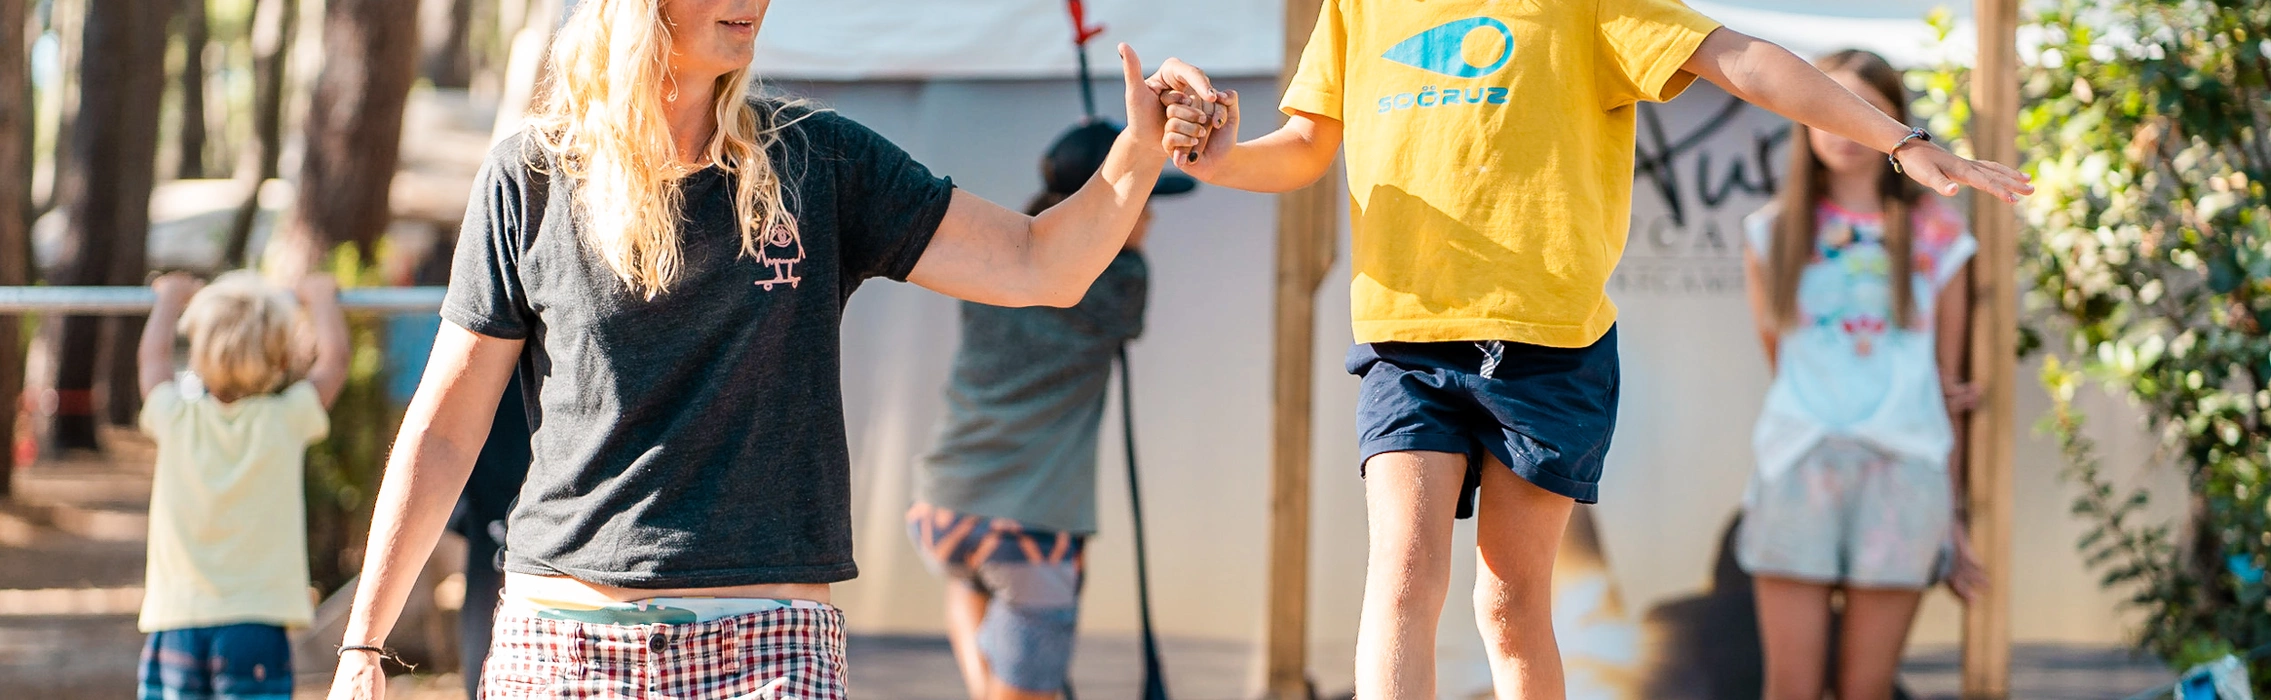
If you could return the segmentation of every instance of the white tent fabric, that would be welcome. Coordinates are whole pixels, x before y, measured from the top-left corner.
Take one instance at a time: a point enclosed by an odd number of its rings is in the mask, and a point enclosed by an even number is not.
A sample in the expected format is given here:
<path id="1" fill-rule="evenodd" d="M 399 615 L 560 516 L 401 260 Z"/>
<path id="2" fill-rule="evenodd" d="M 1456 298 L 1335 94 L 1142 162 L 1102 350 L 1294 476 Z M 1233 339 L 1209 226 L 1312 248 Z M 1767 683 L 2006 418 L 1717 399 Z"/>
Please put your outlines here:
<path id="1" fill-rule="evenodd" d="M 776 2 L 770 11 L 756 61 L 766 75 L 782 79 L 839 81 L 924 78 L 1040 78 L 1072 75 L 1072 27 L 1065 0 L 860 0 L 856 2 Z M 1089 47 L 1096 76 L 1111 77 L 1116 66 L 1111 47 L 1118 42 L 1129 42 L 1152 64 L 1174 55 L 1222 76 L 1276 76 L 1281 65 L 1283 4 L 1278 0 L 1087 0 L 1089 23 L 1106 28 Z M 1811 2 L 1804 0 L 1691 0 L 1691 6 L 1737 30 L 1775 41 L 1808 56 L 1854 45 L 1877 51 L 1899 63 L 1913 65 L 1945 58 L 1964 60 L 1970 55 L 1969 21 L 1960 21 L 1954 42 L 1939 48 L 1921 20 L 1936 6 L 1948 5 L 1960 20 L 1968 17 L 1970 3 L 1935 0 L 1900 0 Z"/>
<path id="2" fill-rule="evenodd" d="M 866 80 L 912 78 L 1030 78 L 1071 76 L 1074 70 L 1072 25 L 1065 0 L 859 0 L 855 2 L 776 2 L 771 6 L 755 62 L 768 77 L 811 80 Z M 1151 66 L 1174 55 L 1223 75 L 1276 75 L 1281 58 L 1282 3 L 1257 0 L 1087 0 L 1088 23 L 1106 30 L 1090 41 L 1090 55 L 1096 76 L 1116 77 L 1118 64 L 1111 48 L 1118 42 L 1130 42 Z"/>

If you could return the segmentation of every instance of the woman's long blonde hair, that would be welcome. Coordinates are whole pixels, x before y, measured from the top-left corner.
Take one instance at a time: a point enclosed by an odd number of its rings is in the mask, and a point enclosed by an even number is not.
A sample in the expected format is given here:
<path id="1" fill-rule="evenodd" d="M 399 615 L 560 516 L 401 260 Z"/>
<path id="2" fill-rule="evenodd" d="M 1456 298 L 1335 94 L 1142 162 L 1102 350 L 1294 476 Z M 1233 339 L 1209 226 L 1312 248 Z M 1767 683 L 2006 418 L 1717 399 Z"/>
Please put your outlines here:
<path id="1" fill-rule="evenodd" d="M 1788 328 L 1798 324 L 1797 287 L 1805 267 L 1811 263 L 1817 249 L 1818 225 L 1817 210 L 1826 197 L 1829 173 L 1812 149 L 1809 127 L 1794 123 L 1791 139 L 1791 160 L 1786 182 L 1777 198 L 1778 209 L 1769 256 L 1769 304 L 1779 327 Z M 1910 185 L 1910 180 L 1886 163 L 1879 185 L 1883 244 L 1890 262 L 1894 325 L 1911 328 L 1914 314 L 1912 213 L 1921 199 L 1921 190 Z M 1848 71 L 1893 103 L 1892 118 L 1907 124 L 1909 98 L 1900 73 L 1878 54 L 1859 50 L 1846 50 L 1827 56 L 1814 64 L 1825 73 Z"/>
<path id="2" fill-rule="evenodd" d="M 557 160 L 559 173 L 575 181 L 574 209 L 582 224 L 583 237 L 628 287 L 650 299 L 669 290 L 680 274 L 684 257 L 679 224 L 683 217 L 682 172 L 661 106 L 677 97 L 679 88 L 666 65 L 672 39 L 656 0 L 584 0 L 553 39 L 546 89 L 530 118 L 532 137 Z M 767 237 L 793 242 L 800 233 L 788 203 L 791 197 L 768 151 L 784 125 L 781 112 L 795 103 L 775 103 L 766 115 L 750 99 L 750 71 L 743 67 L 716 79 L 711 106 L 717 127 L 703 155 L 735 178 L 735 212 L 741 227 L 741 254 L 756 258 Z"/>

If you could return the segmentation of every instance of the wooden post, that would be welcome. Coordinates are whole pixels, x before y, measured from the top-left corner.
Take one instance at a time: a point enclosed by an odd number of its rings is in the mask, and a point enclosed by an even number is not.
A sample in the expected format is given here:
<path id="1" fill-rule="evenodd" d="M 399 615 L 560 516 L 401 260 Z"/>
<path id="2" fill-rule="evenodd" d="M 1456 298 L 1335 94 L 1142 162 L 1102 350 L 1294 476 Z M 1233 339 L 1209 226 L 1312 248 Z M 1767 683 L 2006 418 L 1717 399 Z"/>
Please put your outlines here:
<path id="1" fill-rule="evenodd" d="M 1981 245 L 1972 273 L 1971 381 L 1983 390 L 1982 402 L 1969 423 L 1967 491 L 1971 544 L 1990 578 L 1988 588 L 1965 609 L 1962 676 L 1963 696 L 1968 700 L 2009 698 L 2012 501 L 2015 430 L 2016 353 L 2019 293 L 2016 284 L 2018 226 L 2013 208 L 1997 199 L 1981 196 L 1974 199 L 1972 228 Z M 2019 108 L 2016 50 L 2017 0 L 1976 0 L 1975 19 L 1978 29 L 1978 55 L 1971 75 L 1973 116 L 1971 140 L 1978 159 L 2017 164 L 2016 122 Z"/>
<path id="2" fill-rule="evenodd" d="M 1337 174 L 1329 173 L 1314 185 L 1279 196 L 1274 323 L 1272 434 L 1271 527 L 1265 688 L 1267 700 L 1312 700 L 1306 671 L 1311 451 L 1312 380 L 1316 293 L 1334 258 L 1337 240 Z M 1285 55 L 1281 88 L 1291 81 L 1321 5 L 1320 0 L 1287 0 L 1285 8 Z"/>

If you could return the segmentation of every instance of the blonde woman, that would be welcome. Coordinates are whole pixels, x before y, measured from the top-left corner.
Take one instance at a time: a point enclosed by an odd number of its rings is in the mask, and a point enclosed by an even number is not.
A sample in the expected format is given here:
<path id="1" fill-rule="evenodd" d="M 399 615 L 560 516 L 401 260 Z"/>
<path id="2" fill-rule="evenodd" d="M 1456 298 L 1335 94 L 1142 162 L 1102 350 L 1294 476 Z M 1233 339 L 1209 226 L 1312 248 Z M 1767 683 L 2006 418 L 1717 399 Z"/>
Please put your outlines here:
<path id="1" fill-rule="evenodd" d="M 958 191 L 872 131 L 834 114 L 747 96 L 753 43 L 769 3 L 762 0 L 583 0 L 556 39 L 547 96 L 528 130 L 491 153 L 463 227 L 433 358 L 405 418 L 379 497 L 367 557 L 331 695 L 338 700 L 383 698 L 385 642 L 418 569 L 430 554 L 516 364 L 529 400 L 533 462 L 508 526 L 505 591 L 481 693 L 483 697 L 843 698 L 843 616 L 829 604 L 829 584 L 853 578 L 847 451 L 840 391 L 839 321 L 849 295 L 867 278 L 906 280 L 961 299 L 1006 306 L 1073 305 L 1116 255 L 1141 213 L 1170 149 L 1197 145 L 1196 133 L 1168 136 L 1158 95 L 1143 83 L 1133 52 L 1122 46 L 1130 126 L 1099 174 L 1061 205 L 1031 218 Z"/>

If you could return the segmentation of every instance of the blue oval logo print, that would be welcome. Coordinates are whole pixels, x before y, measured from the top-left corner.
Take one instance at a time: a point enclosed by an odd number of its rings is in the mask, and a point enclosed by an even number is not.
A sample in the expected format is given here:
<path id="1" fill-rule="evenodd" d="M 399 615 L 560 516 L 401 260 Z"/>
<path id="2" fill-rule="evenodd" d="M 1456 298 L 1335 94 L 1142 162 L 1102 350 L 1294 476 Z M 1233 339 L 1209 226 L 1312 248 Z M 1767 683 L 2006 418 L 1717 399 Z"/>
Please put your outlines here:
<path id="1" fill-rule="evenodd" d="M 1513 53 L 1513 37 L 1508 27 L 1496 18 L 1476 17 L 1447 23 L 1425 31 L 1398 44 L 1381 56 L 1385 59 L 1424 70 L 1459 78 L 1476 78 L 1496 72 L 1507 65 Z M 1478 28 L 1494 29 L 1503 43 L 1495 62 L 1487 66 L 1477 66 L 1466 60 L 1464 48 L 1468 37 Z"/>

